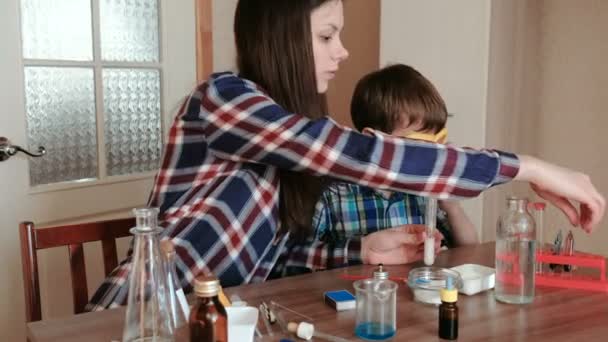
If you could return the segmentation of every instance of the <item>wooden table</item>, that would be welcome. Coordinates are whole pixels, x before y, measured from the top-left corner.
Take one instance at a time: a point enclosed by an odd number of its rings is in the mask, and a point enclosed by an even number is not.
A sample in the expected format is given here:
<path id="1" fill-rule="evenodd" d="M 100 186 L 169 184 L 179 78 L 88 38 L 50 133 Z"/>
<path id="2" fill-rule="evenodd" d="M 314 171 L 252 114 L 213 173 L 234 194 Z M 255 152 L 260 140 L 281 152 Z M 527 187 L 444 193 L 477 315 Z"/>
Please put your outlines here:
<path id="1" fill-rule="evenodd" d="M 459 341 L 575 341 L 579 342 L 608 341 L 608 294 L 556 288 L 537 287 L 535 302 L 529 305 L 509 305 L 496 302 L 491 291 L 472 296 L 459 295 Z M 357 266 L 270 281 L 262 284 L 254 284 L 225 289 L 228 294 L 236 294 L 251 304 L 272 300 L 313 318 L 317 330 L 360 342 L 354 335 L 355 310 L 338 312 L 323 304 L 323 292 L 336 289 L 349 289 L 353 294 L 352 281 L 340 279 L 339 274 L 368 275 L 373 270 L 373 266 Z M 120 340 L 123 326 L 124 308 L 82 314 L 64 318 L 28 323 L 28 336 L 31 342 L 111 341 Z M 407 284 L 399 284 L 397 302 L 397 333 L 393 341 L 437 341 L 437 307 L 415 303 Z M 442 252 L 436 259 L 436 266 L 450 267 L 465 263 L 475 263 L 494 267 L 494 243 L 487 243 L 475 247 L 457 248 Z M 421 266 L 420 262 L 408 265 L 386 267 L 392 276 L 406 277 L 410 269 Z M 263 341 L 277 341 L 283 336 L 276 335 L 272 338 L 265 337 Z M 265 328 L 259 327 L 263 334 Z"/>

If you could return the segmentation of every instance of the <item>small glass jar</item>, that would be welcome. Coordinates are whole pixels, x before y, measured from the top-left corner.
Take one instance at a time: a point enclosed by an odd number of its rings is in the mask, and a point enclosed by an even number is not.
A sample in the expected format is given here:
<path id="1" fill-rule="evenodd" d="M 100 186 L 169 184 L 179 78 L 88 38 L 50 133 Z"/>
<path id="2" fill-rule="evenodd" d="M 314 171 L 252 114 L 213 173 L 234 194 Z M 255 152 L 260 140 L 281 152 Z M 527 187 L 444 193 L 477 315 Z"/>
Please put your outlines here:
<path id="1" fill-rule="evenodd" d="M 408 275 L 408 285 L 412 291 L 414 299 L 417 302 L 425 304 L 437 305 L 441 305 L 440 290 L 446 286 L 448 278 L 450 278 L 455 289 L 459 291 L 462 287 L 463 283 L 461 275 L 456 271 L 450 269 L 438 267 L 420 267 L 411 270 Z"/>
<path id="2" fill-rule="evenodd" d="M 378 341 L 391 339 L 395 334 L 396 330 L 396 291 L 398 286 L 395 282 L 385 279 L 372 279 L 359 280 L 354 283 L 354 287 L 356 292 L 356 320 L 355 335 L 363 339 Z"/>

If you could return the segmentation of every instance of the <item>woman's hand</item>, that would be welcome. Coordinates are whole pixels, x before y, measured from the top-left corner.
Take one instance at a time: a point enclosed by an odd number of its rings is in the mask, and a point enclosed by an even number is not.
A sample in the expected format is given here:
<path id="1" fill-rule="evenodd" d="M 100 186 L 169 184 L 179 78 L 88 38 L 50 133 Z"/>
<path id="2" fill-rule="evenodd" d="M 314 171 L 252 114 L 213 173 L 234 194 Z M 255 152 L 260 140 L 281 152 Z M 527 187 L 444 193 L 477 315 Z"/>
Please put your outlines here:
<path id="1" fill-rule="evenodd" d="M 424 243 L 426 226 L 422 225 L 413 224 L 396 227 L 372 233 L 362 238 L 361 243 L 361 257 L 364 264 L 380 264 L 391 265 L 411 263 L 422 259 L 424 254 Z M 435 254 L 439 252 L 442 236 L 440 232 L 435 230 Z"/>
<path id="2" fill-rule="evenodd" d="M 604 214 L 606 202 L 604 197 L 598 192 L 587 175 L 548 163 L 536 158 L 524 155 L 519 157 L 520 161 L 520 170 L 515 179 L 530 182 L 532 188 L 537 194 L 557 207 L 565 214 L 573 225 L 578 226 L 588 232 L 592 232 L 601 220 Z M 571 201 L 578 202 L 579 211 Z"/>

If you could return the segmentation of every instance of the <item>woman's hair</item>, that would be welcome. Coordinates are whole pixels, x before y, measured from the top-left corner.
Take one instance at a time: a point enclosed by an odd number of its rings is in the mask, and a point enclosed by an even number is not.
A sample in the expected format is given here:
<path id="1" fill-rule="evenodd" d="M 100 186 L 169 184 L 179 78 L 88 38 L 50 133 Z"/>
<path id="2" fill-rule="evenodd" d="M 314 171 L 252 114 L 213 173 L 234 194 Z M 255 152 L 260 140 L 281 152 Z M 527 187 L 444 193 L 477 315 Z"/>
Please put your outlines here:
<path id="1" fill-rule="evenodd" d="M 436 133 L 444 128 L 447 118 L 447 109 L 444 101 L 437 90 L 429 80 L 412 67 L 401 64 L 395 64 L 368 74 L 357 83 L 351 102 L 351 118 L 355 127 L 361 131 L 367 126 L 390 134 L 406 119 L 411 123 L 422 122 L 421 132 L 431 130 Z"/>
<path id="2" fill-rule="evenodd" d="M 241 77 L 251 80 L 263 88 L 273 100 L 287 111 L 300 114 L 316 120 L 327 115 L 326 95 L 318 93 L 317 88 L 310 19 L 312 11 L 326 2 L 340 0 L 239 0 L 236 9 L 234 27 L 237 57 L 237 66 Z M 280 222 L 279 233 L 291 232 L 292 236 L 298 239 L 306 238 L 312 227 L 311 221 L 316 203 L 321 193 L 322 179 L 314 176 L 285 170 L 281 170 L 280 179 L 279 208 Z"/>

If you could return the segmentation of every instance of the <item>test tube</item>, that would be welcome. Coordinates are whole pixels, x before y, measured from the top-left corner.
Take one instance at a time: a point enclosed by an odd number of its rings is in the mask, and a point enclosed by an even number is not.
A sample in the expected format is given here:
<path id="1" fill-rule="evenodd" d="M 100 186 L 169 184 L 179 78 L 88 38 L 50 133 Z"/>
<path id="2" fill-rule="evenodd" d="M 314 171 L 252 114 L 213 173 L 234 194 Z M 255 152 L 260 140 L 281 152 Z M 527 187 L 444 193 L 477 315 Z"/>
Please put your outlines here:
<path id="1" fill-rule="evenodd" d="M 536 237 L 539 254 L 544 254 L 544 235 L 543 230 L 544 224 L 543 220 L 545 205 L 545 203 L 541 202 L 534 202 L 533 207 L 535 212 L 535 216 L 537 237 Z M 536 273 L 543 273 L 543 263 L 540 261 L 536 263 Z"/>
<path id="2" fill-rule="evenodd" d="M 437 200 L 434 198 L 429 198 L 427 202 L 425 214 L 426 232 L 426 237 L 424 243 L 424 261 L 425 265 L 429 266 L 433 265 L 435 257 L 435 242 L 434 233 L 436 225 L 437 207 Z"/>

